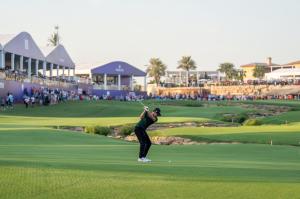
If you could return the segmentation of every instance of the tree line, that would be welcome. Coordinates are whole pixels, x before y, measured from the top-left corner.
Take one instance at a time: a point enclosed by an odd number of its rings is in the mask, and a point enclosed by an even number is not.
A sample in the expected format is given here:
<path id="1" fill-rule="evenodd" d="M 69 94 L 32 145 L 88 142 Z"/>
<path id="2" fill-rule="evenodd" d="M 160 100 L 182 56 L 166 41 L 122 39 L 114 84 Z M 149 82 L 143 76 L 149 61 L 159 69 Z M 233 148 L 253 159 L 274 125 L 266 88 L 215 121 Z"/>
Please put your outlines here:
<path id="1" fill-rule="evenodd" d="M 157 85 L 160 84 L 161 77 L 165 76 L 165 75 L 167 68 L 166 64 L 163 63 L 161 59 L 157 58 L 151 58 L 148 65 L 147 66 L 147 72 L 150 77 L 153 77 L 154 81 Z M 243 81 L 246 76 L 246 72 L 242 70 L 238 69 L 236 69 L 234 64 L 227 62 L 225 63 L 221 63 L 219 66 L 217 71 L 218 71 L 225 74 L 225 79 L 228 81 L 234 81 L 232 80 L 244 82 Z M 183 56 L 178 62 L 178 64 L 177 69 L 181 69 L 185 70 L 187 75 L 186 80 L 186 86 L 190 85 L 189 84 L 190 76 L 189 72 L 196 69 L 197 67 L 196 62 L 190 57 L 192 56 Z M 253 72 L 253 76 L 259 79 L 263 78 L 266 72 L 266 67 L 262 65 L 258 65 L 254 68 Z"/>
<path id="2" fill-rule="evenodd" d="M 147 64 L 147 68 L 146 72 L 147 72 L 149 76 L 154 78 L 154 81 L 157 85 L 160 84 L 161 76 L 162 78 L 165 74 L 167 67 L 159 58 L 151 58 L 148 65 Z M 187 71 L 186 84 L 187 87 L 189 84 L 190 74 L 188 73 L 192 70 L 194 70 L 197 68 L 196 63 L 191 57 L 192 56 L 183 56 L 178 62 L 177 70 L 178 69 L 182 69 L 186 71 Z"/>

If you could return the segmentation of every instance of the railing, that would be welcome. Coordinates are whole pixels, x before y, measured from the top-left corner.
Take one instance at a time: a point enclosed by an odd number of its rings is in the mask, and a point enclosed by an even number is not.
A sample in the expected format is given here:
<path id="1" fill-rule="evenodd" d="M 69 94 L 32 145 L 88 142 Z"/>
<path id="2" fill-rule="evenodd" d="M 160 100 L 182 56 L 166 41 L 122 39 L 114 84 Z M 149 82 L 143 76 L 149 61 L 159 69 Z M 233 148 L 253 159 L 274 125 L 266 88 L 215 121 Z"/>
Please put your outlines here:
<path id="1" fill-rule="evenodd" d="M 98 90 L 105 90 L 105 88 L 103 84 L 95 84 L 94 86 L 93 84 L 93 89 Z M 106 90 L 119 90 L 118 87 L 118 85 L 107 85 L 106 88 Z M 121 85 L 121 90 L 124 90 L 129 91 L 130 89 L 130 87 L 126 85 Z"/>
<path id="2" fill-rule="evenodd" d="M 11 71 L 0 71 L 0 79 L 18 81 L 22 82 L 38 84 L 47 87 L 55 87 L 72 88 L 76 88 L 76 86 L 75 82 L 70 81 L 61 79 L 59 78 L 55 78 L 41 77 L 31 76 L 31 78 L 28 78 L 28 75 L 25 73 L 18 71 L 13 72 Z"/>

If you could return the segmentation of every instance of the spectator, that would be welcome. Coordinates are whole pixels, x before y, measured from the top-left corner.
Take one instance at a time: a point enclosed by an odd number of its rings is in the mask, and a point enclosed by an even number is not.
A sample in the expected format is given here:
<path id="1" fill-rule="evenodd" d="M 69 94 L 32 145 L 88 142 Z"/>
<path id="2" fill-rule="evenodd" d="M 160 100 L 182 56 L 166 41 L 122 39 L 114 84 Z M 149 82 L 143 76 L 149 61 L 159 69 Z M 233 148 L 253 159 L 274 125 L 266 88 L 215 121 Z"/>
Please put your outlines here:
<path id="1" fill-rule="evenodd" d="M 0 97 L 1 108 L 4 112 L 5 108 L 5 99 L 2 97 Z"/>
<path id="2" fill-rule="evenodd" d="M 35 103 L 35 97 L 33 96 L 30 98 L 31 106 L 34 107 Z"/>
<path id="3" fill-rule="evenodd" d="M 25 96 L 24 99 L 24 103 L 26 108 L 28 108 L 29 102 L 30 102 L 30 98 L 27 96 Z"/>

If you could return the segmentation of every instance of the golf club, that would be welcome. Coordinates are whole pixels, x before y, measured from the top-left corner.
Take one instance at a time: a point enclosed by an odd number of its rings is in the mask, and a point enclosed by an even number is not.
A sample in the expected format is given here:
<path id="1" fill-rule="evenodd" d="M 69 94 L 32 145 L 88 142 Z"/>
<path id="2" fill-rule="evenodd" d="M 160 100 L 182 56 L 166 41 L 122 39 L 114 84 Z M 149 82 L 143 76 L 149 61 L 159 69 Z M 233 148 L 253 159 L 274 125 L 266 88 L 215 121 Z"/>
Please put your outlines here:
<path id="1" fill-rule="evenodd" d="M 141 100 L 137 100 L 143 107 L 147 107 L 149 110 L 149 106 L 146 106 Z"/>

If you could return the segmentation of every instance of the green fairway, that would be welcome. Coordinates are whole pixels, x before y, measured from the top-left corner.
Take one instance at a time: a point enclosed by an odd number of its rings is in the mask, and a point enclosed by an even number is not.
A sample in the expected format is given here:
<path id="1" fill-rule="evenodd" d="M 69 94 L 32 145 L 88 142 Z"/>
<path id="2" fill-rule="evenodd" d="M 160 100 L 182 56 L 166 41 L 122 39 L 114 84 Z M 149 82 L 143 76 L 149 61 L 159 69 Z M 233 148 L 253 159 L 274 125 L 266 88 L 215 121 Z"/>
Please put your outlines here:
<path id="1" fill-rule="evenodd" d="M 137 122 L 141 106 L 133 102 L 122 102 L 105 101 L 101 102 L 72 102 L 55 106 L 31 108 L 27 110 L 22 106 L 17 106 L 14 110 L 0 113 L 0 198 L 8 199 L 25 198 L 68 198 L 181 198 L 262 198 L 266 199 L 281 198 L 299 198 L 300 192 L 300 148 L 292 145 L 299 145 L 300 137 L 299 118 L 289 118 L 295 121 L 287 125 L 266 125 L 254 127 L 205 127 L 165 129 L 152 132 L 153 135 L 174 135 L 190 137 L 196 140 L 217 141 L 230 141 L 243 142 L 252 144 L 210 144 L 179 146 L 152 146 L 149 156 L 154 161 L 149 164 L 142 164 L 137 162 L 138 144 L 95 135 L 53 129 L 52 126 L 64 125 L 79 126 L 98 124 L 105 126 Z M 215 106 L 195 107 L 173 106 L 161 105 L 162 113 L 165 117 L 160 118 L 160 122 L 201 121 L 216 120 L 218 114 L 252 111 L 238 106 Z M 271 146 L 267 143 L 271 138 L 275 145 Z M 290 114 L 298 112 L 293 111 L 284 114 Z M 296 117 L 282 115 L 281 117 Z M 273 118 L 265 118 L 271 121 Z"/>
<path id="2" fill-rule="evenodd" d="M 266 144 L 270 144 L 272 139 L 272 145 L 289 145 L 300 146 L 300 125 L 291 125 L 289 126 L 285 125 L 280 126 L 267 126 L 245 127 L 228 127 L 222 128 L 218 127 L 204 128 L 177 128 L 161 130 L 151 132 L 151 136 L 159 136 L 157 135 L 166 136 L 174 136 L 190 138 L 190 139 L 201 142 L 239 142 L 243 143 Z"/>
<path id="3" fill-rule="evenodd" d="M 27 111 L 24 106 L 18 105 L 15 111 L 6 111 L 4 115 L 0 113 L 0 124 L 13 125 L 19 125 L 48 126 L 67 125 L 74 126 L 99 125 L 109 126 L 112 125 L 117 125 L 137 122 L 139 114 L 142 110 L 142 106 L 136 102 L 128 102 L 107 101 L 103 102 L 99 102 L 95 103 L 91 102 L 72 102 L 65 104 L 61 104 L 54 106 L 29 108 Z M 225 112 L 234 113 L 248 111 L 245 109 L 237 106 L 233 107 L 226 106 L 218 107 L 204 107 L 198 108 L 190 107 L 164 106 L 163 111 L 164 117 L 160 118 L 159 122 L 172 122 L 195 121 L 205 121 L 214 119 L 217 114 Z"/>

